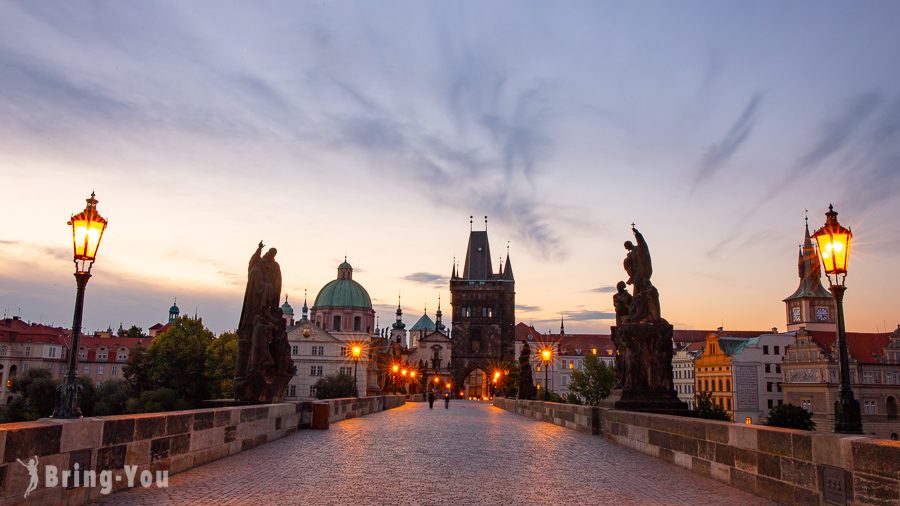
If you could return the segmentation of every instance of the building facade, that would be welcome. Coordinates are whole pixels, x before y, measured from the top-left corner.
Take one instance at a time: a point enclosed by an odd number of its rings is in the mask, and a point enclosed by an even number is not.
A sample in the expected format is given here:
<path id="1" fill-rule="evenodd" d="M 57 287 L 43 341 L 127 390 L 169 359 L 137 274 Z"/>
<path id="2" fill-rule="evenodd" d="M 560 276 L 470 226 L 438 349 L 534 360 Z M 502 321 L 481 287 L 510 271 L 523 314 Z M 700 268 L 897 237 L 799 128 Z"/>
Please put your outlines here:
<path id="1" fill-rule="evenodd" d="M 750 339 L 733 354 L 734 420 L 738 422 L 749 422 L 755 424 L 764 423 L 768 418 L 769 411 L 774 407 L 784 402 L 782 375 L 782 362 L 788 347 L 794 340 L 794 332 L 781 333 L 773 332 Z"/>
<path id="2" fill-rule="evenodd" d="M 746 338 L 727 336 L 720 337 L 717 333 L 709 333 L 706 338 L 702 354 L 694 362 L 695 389 L 697 393 L 703 392 L 710 393 L 712 402 L 726 411 L 730 419 L 734 421 L 733 368 L 733 355 L 747 342 Z"/>
<path id="3" fill-rule="evenodd" d="M 689 409 L 694 409 L 695 405 L 696 383 L 694 372 L 694 362 L 701 354 L 705 346 L 705 342 L 695 342 L 686 344 L 677 349 L 673 355 L 672 363 L 673 373 L 673 384 L 679 399 L 688 404 Z"/>

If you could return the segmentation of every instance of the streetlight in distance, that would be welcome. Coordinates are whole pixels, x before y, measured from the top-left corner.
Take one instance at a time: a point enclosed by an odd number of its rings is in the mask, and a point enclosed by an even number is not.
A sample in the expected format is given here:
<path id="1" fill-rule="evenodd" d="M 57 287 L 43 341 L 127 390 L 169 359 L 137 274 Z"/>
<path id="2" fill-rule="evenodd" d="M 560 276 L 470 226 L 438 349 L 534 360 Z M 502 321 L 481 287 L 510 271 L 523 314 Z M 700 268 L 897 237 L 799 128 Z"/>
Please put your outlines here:
<path id="1" fill-rule="evenodd" d="M 549 400 L 548 375 L 549 366 L 552 358 L 552 349 L 549 347 L 544 347 L 541 351 L 541 358 L 544 363 L 545 376 L 544 389 L 544 399 L 545 401 Z"/>
<path id="2" fill-rule="evenodd" d="M 843 310 L 843 297 L 846 289 L 845 282 L 852 238 L 852 231 L 840 225 L 837 219 L 838 214 L 830 204 L 825 225 L 812 235 L 817 244 L 817 251 L 829 282 L 829 289 L 833 296 L 836 305 L 837 317 L 836 323 L 840 357 L 840 397 L 834 404 L 835 414 L 834 432 L 856 434 L 862 434 L 862 427 L 859 402 L 855 400 L 851 387 L 848 350 Z"/>
<path id="3" fill-rule="evenodd" d="M 352 345 L 351 351 L 354 361 L 354 392 L 356 397 L 359 397 L 358 389 L 357 376 L 357 372 L 358 364 L 362 351 L 362 347 L 359 345 Z"/>
<path id="4" fill-rule="evenodd" d="M 72 226 L 76 285 L 77 289 L 72 330 L 72 338 L 69 350 L 68 371 L 59 389 L 59 394 L 52 418 L 78 418 L 82 416 L 78 400 L 80 386 L 77 383 L 77 370 L 78 346 L 81 329 L 85 288 L 91 276 L 90 272 L 102 237 L 108 222 L 99 213 L 96 208 L 97 201 L 92 191 L 86 207 L 81 213 L 72 216 L 67 224 Z"/>

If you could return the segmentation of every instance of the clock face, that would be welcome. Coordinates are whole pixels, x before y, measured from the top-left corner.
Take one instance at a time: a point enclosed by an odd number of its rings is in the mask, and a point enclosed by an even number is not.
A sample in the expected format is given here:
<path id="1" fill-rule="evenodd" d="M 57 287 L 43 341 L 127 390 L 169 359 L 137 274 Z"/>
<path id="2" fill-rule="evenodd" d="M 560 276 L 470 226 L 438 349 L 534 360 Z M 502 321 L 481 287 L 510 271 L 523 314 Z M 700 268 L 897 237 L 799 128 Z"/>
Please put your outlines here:
<path id="1" fill-rule="evenodd" d="M 792 307 L 791 310 L 791 318 L 792 322 L 800 322 L 801 318 L 801 311 L 800 307 Z"/>
<path id="2" fill-rule="evenodd" d="M 815 312 L 816 320 L 821 322 L 825 322 L 829 321 L 829 312 L 827 307 L 816 307 Z"/>

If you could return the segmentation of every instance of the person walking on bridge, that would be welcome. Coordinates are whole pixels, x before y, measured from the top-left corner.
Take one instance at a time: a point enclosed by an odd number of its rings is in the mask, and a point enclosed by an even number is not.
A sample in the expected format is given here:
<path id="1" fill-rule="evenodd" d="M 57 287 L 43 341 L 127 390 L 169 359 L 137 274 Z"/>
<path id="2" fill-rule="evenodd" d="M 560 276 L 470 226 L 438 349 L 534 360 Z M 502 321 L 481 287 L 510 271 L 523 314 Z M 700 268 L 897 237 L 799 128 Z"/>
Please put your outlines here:
<path id="1" fill-rule="evenodd" d="M 433 389 L 428 390 L 427 400 L 428 398 L 429 409 L 433 409 L 433 405 L 435 400 L 435 394 Z"/>
<path id="2" fill-rule="evenodd" d="M 450 393 L 448 389 L 444 394 L 444 399 L 445 409 L 449 409 L 450 397 Z"/>

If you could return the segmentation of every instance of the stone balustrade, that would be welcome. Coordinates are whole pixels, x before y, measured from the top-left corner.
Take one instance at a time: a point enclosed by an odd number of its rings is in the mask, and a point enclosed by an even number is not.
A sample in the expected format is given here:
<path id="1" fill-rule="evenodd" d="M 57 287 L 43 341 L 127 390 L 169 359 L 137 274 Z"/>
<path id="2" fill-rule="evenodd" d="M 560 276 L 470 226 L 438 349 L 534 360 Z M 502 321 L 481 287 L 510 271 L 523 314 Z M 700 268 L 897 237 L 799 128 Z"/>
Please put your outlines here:
<path id="1" fill-rule="evenodd" d="M 312 402 L 291 401 L 276 404 L 227 407 L 184 411 L 86 418 L 71 420 L 43 419 L 31 422 L 0 424 L 0 504 L 80 505 L 93 501 L 102 496 L 101 471 L 112 477 L 111 490 L 116 491 L 128 487 L 126 465 L 133 476 L 140 476 L 147 470 L 155 477 L 158 470 L 172 474 L 250 449 L 312 425 Z M 405 403 L 404 396 L 390 395 L 316 401 L 329 404 L 328 417 L 329 423 L 397 407 Z M 89 487 L 46 486 L 47 466 L 55 466 L 60 480 L 62 471 L 78 471 L 79 477 L 86 477 L 84 471 L 96 472 L 97 486 Z M 29 471 L 19 461 L 26 463 L 34 457 L 38 458 L 39 487 L 24 498 L 30 479 Z"/>
<path id="2" fill-rule="evenodd" d="M 664 415 L 499 398 L 494 401 L 495 406 L 540 420 L 586 432 L 584 421 L 589 409 L 596 409 L 599 416 L 599 432 L 609 439 L 625 446 L 782 504 L 825 504 L 826 497 L 834 504 L 869 505 L 900 505 L 900 442 L 824 432 L 813 432 Z"/>

